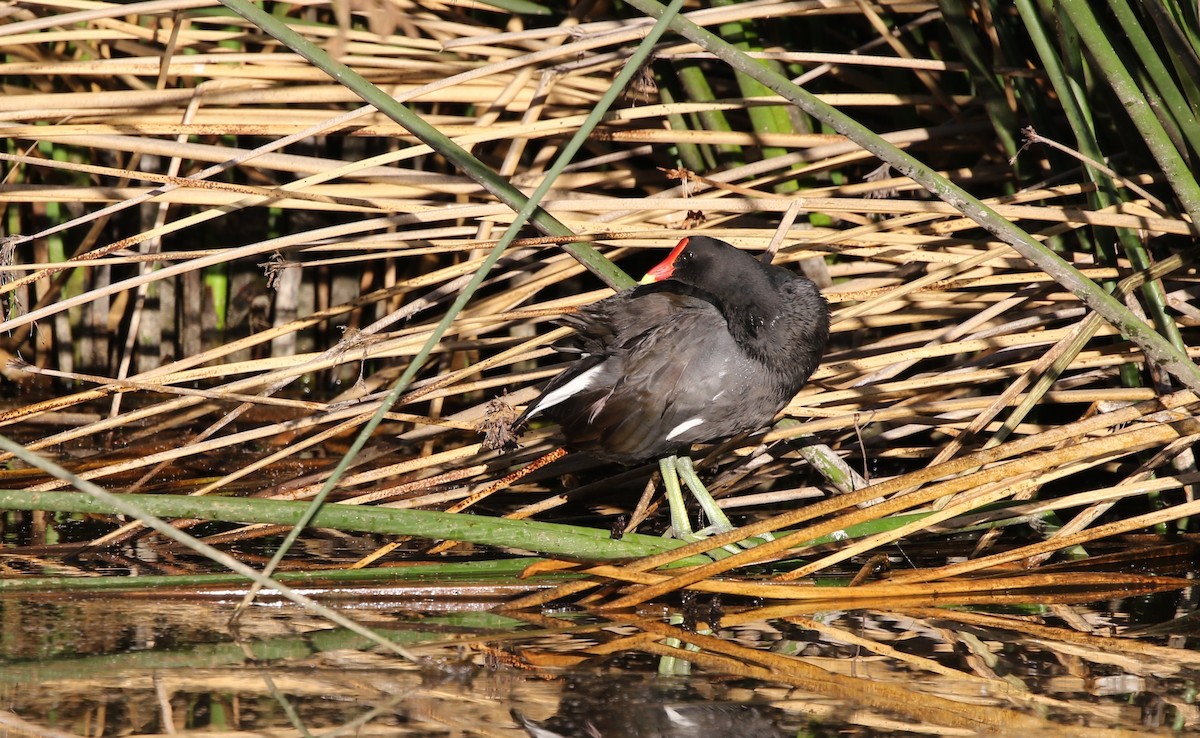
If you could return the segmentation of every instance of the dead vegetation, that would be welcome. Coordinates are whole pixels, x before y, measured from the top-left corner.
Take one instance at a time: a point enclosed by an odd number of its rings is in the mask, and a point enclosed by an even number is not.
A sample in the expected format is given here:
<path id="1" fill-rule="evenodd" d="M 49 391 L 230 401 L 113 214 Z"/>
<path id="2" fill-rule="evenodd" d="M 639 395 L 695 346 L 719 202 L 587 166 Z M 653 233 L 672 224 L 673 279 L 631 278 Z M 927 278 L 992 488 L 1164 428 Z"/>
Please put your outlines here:
<path id="1" fill-rule="evenodd" d="M 554 370 L 552 318 L 608 294 L 621 277 L 576 257 L 582 243 L 636 277 L 686 230 L 701 230 L 804 271 L 823 285 L 833 311 L 831 351 L 774 430 L 718 448 L 701 468 L 743 528 L 727 536 L 630 561 L 601 562 L 546 537 L 513 536 L 488 551 L 534 551 L 589 575 L 512 603 L 529 606 L 561 599 L 626 608 L 683 590 L 795 601 L 814 575 L 855 572 L 876 554 L 892 560 L 890 576 L 845 590 L 851 597 L 998 603 L 1027 586 L 1054 600 L 1053 561 L 1075 560 L 1091 590 L 1058 593 L 1060 603 L 1181 587 L 1178 565 L 1131 575 L 1103 554 L 1192 539 L 1196 389 L 1148 356 L 1125 324 L 1114 328 L 1052 274 L 822 121 L 754 86 L 689 39 L 669 32 L 545 196 L 543 210 L 574 236 L 534 223 L 486 265 L 515 215 L 496 182 L 530 193 L 627 63 L 653 19 L 607 14 L 544 17 L 449 3 L 279 5 L 291 27 L 398 101 L 483 165 L 473 174 L 285 45 L 222 6 L 186 0 L 142 5 L 21 3 L 6 10 L 0 128 L 5 134 L 3 335 L 8 397 L 0 431 L 111 491 L 334 502 L 573 522 L 604 528 L 618 510 L 630 513 L 625 531 L 656 530 L 658 504 L 649 470 L 552 466 L 509 487 L 496 481 L 555 447 L 552 427 L 534 429 L 515 451 L 486 451 L 479 429 L 493 401 L 519 407 Z M 751 3 L 695 10 L 689 17 L 741 46 L 989 205 L 1078 270 L 1187 356 L 1198 355 L 1190 193 L 1156 149 L 1127 143 L 1143 129 L 1122 117 L 1107 82 L 1065 58 L 1052 67 L 1024 30 L 1031 20 L 1054 33 L 1030 2 L 1000 16 L 990 4 L 951 18 L 934 3 Z M 424 559 L 435 536 L 411 532 L 401 520 L 393 537 L 349 527 L 362 566 Z M 285 522 L 214 510 L 198 519 L 250 524 L 202 532 L 215 544 L 289 530 Z M 0 506 L 18 508 L 31 491 L 68 489 L 69 482 L 12 464 Z M 680 573 L 658 566 L 767 531 L 774 541 Z M 1099 114 L 1084 141 L 1057 86 L 1059 73 L 1088 83 L 1079 93 Z M 70 507 L 45 506 L 21 520 L 29 532 L 53 528 Z M 1166 137 L 1182 158 L 1198 156 L 1186 120 Z M 101 549 L 147 532 L 129 521 L 92 543 Z M 478 272 L 482 283 L 460 311 L 450 306 Z M 1174 71 L 1187 100 L 1195 79 Z"/>

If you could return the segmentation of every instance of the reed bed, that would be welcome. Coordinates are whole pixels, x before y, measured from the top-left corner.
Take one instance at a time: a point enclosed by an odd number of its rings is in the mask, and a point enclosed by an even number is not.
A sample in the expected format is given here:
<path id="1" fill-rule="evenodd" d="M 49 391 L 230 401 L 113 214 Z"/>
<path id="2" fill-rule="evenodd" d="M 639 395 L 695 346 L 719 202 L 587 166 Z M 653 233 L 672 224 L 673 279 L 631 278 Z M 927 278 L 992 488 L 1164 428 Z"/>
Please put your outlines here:
<path id="1" fill-rule="evenodd" d="M 979 539 L 976 561 L 1036 561 L 1107 536 L 1167 526 L 1193 515 L 1192 394 L 1050 274 L 829 127 L 734 76 L 688 39 L 668 34 L 545 196 L 542 207 L 575 236 L 521 234 L 434 343 L 429 337 L 514 216 L 484 180 L 458 171 L 436 150 L 248 21 L 209 2 L 77 9 L 34 3 L 16 8 L 3 28 L 7 249 L 4 330 L 8 386 L 18 394 L 0 420 L 28 450 L 68 460 L 81 477 L 129 493 L 185 487 L 187 492 L 304 501 L 325 488 L 337 502 L 457 511 L 483 489 L 492 514 L 548 518 L 573 495 L 602 494 L 619 469 L 598 470 L 568 496 L 552 474 L 493 492 L 495 480 L 553 447 L 552 428 L 536 428 L 515 452 L 484 449 L 479 431 L 493 402 L 519 407 L 555 369 L 553 317 L 609 294 L 622 281 L 561 249 L 577 241 L 635 275 L 684 232 L 703 231 L 806 272 L 823 284 L 834 318 L 832 347 L 817 374 L 773 431 L 711 454 L 706 470 L 753 531 L 819 521 L 732 562 L 749 563 L 849 526 L 919 511 L 902 525 L 841 546 L 792 573 L 801 577 L 911 537 L 937 536 L 962 524 L 999 526 Z M 1117 157 L 1120 172 L 1098 181 L 1030 128 L 1028 145 L 997 138 L 999 120 L 969 63 L 898 52 L 904 44 L 875 33 L 857 5 L 799 3 L 713 7 L 692 14 L 707 27 L 752 29 L 765 10 L 783 26 L 816 35 L 830 23 L 851 23 L 843 52 L 761 44 L 757 58 L 793 72 L 825 102 L 850 112 L 1053 249 L 1088 280 L 1112 288 L 1134 314 L 1170 321 L 1164 333 L 1192 355 L 1194 269 L 1171 249 L 1194 233 L 1148 156 Z M 480 160 L 495 177 L 529 191 L 626 62 L 650 19 L 560 19 L 398 4 L 347 19 L 321 4 L 286 6 L 294 27 Z M 433 350 L 334 489 L 327 484 L 334 457 L 428 343 Z M 961 33 L 929 4 L 900 2 L 879 9 L 908 33 Z M 991 69 L 998 91 L 1055 94 L 1046 74 L 1016 63 Z M 68 482 L 11 472 L 25 491 L 61 489 Z M 213 466 L 203 481 L 172 470 L 189 463 Z M 1130 233 L 1143 247 L 1130 255 L 1109 248 Z M 1014 528 L 1040 540 L 1015 548 L 1004 540 Z M 266 521 L 217 540 L 279 530 Z M 30 388 L 54 397 L 20 402 Z M 1033 115 L 1009 99 L 1009 116 Z M 134 535 L 130 524 L 100 543 Z M 631 531 L 651 514 L 643 503 Z"/>
<path id="2" fill-rule="evenodd" d="M 169 652 L 57 656 L 30 676 L 19 663 L 0 669 L 2 684 L 39 683 L 46 705 L 26 696 L 19 712 L 53 709 L 66 724 L 104 726 L 105 709 L 59 696 L 126 688 L 131 703 L 166 726 L 179 696 L 221 688 L 240 695 L 355 696 L 387 714 L 402 694 L 427 702 L 429 725 L 463 728 L 464 701 L 426 683 L 414 661 L 440 647 L 548 677 L 631 651 L 753 681 L 759 699 L 822 719 L 844 712 L 858 728 L 960 734 L 1148 724 L 1118 697 L 1159 679 L 1177 731 L 1196 726 L 1188 652 L 1073 609 L 1074 604 L 1182 591 L 1193 577 L 1199 349 L 1193 245 L 1200 190 L 1185 163 L 1200 154 L 1194 116 L 1200 67 L 1194 9 L 1161 4 L 885 2 L 815 1 L 682 4 L 687 22 L 666 28 L 660 5 L 409 2 L 272 4 L 268 14 L 238 0 L 160 0 L 130 4 L 27 1 L 7 7 L 0 23 L 1 149 L 0 336 L 4 595 L 247 595 L 262 587 L 311 608 L 314 632 L 278 634 L 247 610 L 248 641 Z M 833 340 L 817 374 L 767 432 L 703 449 L 700 471 L 740 528 L 691 545 L 666 538 L 654 465 L 626 470 L 569 456 L 520 476 L 558 445 L 553 426 L 537 425 L 507 445 L 495 433 L 561 365 L 553 319 L 626 286 L 687 233 L 710 234 L 815 278 L 833 310 Z M 476 595 L 510 613 L 467 636 L 460 618 L 352 617 L 299 591 L 383 582 L 403 609 Z M 357 654 L 373 677 L 349 684 L 325 671 L 277 673 L 278 685 L 217 667 L 377 646 L 402 659 Z M 1053 690 L 989 666 L 1013 647 L 1031 659 L 1073 665 Z M 589 608 L 596 619 L 581 624 L 540 609 L 560 601 Z M 652 603 L 685 612 L 686 627 L 632 614 Z M 509 703 L 479 701 L 477 689 L 468 707 L 502 727 Z M 170 611 L 195 626 L 216 611 L 179 602 Z M 157 670 L 139 683 L 112 676 L 123 667 Z M 762 544 L 732 554 L 720 547 L 753 537 Z M 131 597 L 115 610 L 138 621 Z M 119 729 L 150 734 L 151 719 Z"/>

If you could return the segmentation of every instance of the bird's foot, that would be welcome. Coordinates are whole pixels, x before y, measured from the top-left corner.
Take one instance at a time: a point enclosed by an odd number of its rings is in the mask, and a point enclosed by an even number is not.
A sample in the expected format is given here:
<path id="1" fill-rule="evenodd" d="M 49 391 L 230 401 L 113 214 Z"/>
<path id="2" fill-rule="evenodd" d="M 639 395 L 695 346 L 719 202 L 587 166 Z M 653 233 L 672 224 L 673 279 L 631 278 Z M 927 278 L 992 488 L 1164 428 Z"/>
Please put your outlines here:
<path id="1" fill-rule="evenodd" d="M 731 531 L 735 528 L 699 478 L 688 456 L 672 456 L 660 459 L 660 469 L 671 513 L 673 537 L 689 542 L 696 542 L 710 536 Z M 699 503 L 710 524 L 699 531 L 693 531 L 682 495 L 679 479 L 682 479 Z M 768 533 L 723 546 L 723 550 L 732 555 L 774 539 L 772 535 Z"/>

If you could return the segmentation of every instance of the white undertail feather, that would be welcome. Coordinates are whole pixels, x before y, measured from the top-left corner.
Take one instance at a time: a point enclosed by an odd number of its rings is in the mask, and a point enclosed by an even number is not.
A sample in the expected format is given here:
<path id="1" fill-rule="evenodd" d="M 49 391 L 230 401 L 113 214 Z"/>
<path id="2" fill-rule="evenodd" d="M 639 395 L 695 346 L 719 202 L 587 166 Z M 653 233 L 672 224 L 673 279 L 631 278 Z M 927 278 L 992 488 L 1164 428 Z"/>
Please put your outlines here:
<path id="1" fill-rule="evenodd" d="M 566 400 L 572 396 L 590 387 L 597 375 L 601 370 L 601 364 L 587 370 L 560 387 L 542 396 L 537 403 L 528 413 L 526 417 L 530 418 L 543 411 Z"/>
<path id="2" fill-rule="evenodd" d="M 701 418 L 692 418 L 679 424 L 666 435 L 665 440 L 669 441 L 689 430 L 706 422 Z"/>

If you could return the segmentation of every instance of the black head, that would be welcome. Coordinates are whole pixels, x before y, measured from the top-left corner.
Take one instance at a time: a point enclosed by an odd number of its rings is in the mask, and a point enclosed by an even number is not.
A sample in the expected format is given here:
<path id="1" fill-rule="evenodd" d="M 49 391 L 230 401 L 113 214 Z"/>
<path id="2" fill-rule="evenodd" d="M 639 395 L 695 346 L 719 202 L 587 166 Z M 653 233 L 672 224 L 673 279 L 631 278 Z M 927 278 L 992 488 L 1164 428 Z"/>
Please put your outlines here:
<path id="1" fill-rule="evenodd" d="M 713 292 L 713 286 L 743 283 L 747 277 L 757 280 L 765 277 L 770 271 L 751 255 L 723 241 L 707 236 L 689 236 L 681 240 L 663 261 L 649 271 L 643 280 L 643 284 L 672 279 Z"/>
<path id="2" fill-rule="evenodd" d="M 720 240 L 706 236 L 690 236 L 681 240 L 663 261 L 648 272 L 642 283 L 669 289 L 674 285 L 679 285 L 714 304 L 726 318 L 731 332 L 739 342 L 751 342 L 759 339 L 762 330 L 780 310 L 781 286 L 788 281 L 796 279 L 796 275 L 783 268 L 765 265 L 750 254 Z"/>
<path id="3" fill-rule="evenodd" d="M 717 307 L 726 319 L 732 335 L 743 347 L 769 364 L 790 367 L 786 372 L 806 379 L 821 358 L 829 328 L 829 316 L 826 302 L 815 283 L 782 267 L 763 264 L 751 254 L 715 238 L 697 235 L 682 239 L 663 261 L 648 272 L 642 284 L 667 285 L 677 283 L 697 291 Z"/>

